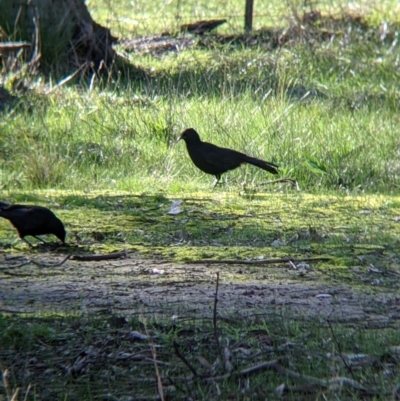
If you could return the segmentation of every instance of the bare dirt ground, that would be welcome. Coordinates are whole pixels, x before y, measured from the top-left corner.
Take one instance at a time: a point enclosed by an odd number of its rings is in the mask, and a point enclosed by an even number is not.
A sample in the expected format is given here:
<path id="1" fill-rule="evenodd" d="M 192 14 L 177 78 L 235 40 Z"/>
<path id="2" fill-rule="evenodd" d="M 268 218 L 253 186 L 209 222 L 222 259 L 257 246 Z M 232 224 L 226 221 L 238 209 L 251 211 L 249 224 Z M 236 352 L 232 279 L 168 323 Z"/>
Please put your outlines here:
<path id="1" fill-rule="evenodd" d="M 221 317 L 229 318 L 266 316 L 270 314 L 289 314 L 299 318 L 316 317 L 344 323 L 362 323 L 369 327 L 385 327 L 400 322 L 400 298 L 395 285 L 389 290 L 381 291 L 379 277 L 362 267 L 354 267 L 352 273 L 357 278 L 343 285 L 343 280 L 335 280 L 335 275 L 320 271 L 316 265 L 309 265 L 306 270 L 292 268 L 285 264 L 270 266 L 217 265 L 173 263 L 154 257 L 148 259 L 135 252 L 125 259 L 108 261 L 86 262 L 68 260 L 60 266 L 55 265 L 65 259 L 63 255 L 42 255 L 0 256 L 0 312 L 37 314 L 44 313 L 71 313 L 84 314 L 110 312 L 124 316 L 139 314 L 162 314 L 169 317 L 193 314 L 200 316 L 212 316 L 216 278 L 216 272 L 220 272 L 218 312 Z M 399 281 L 397 276 L 388 279 Z"/>

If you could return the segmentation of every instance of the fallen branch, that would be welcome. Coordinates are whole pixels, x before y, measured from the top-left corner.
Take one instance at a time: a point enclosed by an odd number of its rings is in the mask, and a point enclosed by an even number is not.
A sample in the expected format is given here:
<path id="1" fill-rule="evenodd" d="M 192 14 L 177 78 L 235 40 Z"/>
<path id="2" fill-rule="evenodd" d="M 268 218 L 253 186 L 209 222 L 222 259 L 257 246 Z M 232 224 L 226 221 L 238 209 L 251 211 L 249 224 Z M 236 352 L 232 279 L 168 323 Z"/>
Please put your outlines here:
<path id="1" fill-rule="evenodd" d="M 283 367 L 277 360 L 275 364 L 271 364 L 270 367 L 278 373 L 282 374 L 293 379 L 304 380 L 310 384 L 313 384 L 319 387 L 324 388 L 330 388 L 333 386 L 341 387 L 346 386 L 350 387 L 356 390 L 361 391 L 366 394 L 372 395 L 381 394 L 381 390 L 368 389 L 364 386 L 355 380 L 345 377 L 335 377 L 329 380 L 324 379 L 320 379 L 315 377 L 301 374 Z"/>
<path id="2" fill-rule="evenodd" d="M 68 255 L 60 262 L 49 264 L 42 263 L 37 261 L 33 259 L 29 259 L 17 265 L 11 266 L 14 268 L 19 268 L 30 264 L 34 264 L 40 267 L 47 267 L 45 268 L 54 267 L 59 267 L 63 265 L 69 259 L 73 260 L 82 261 L 95 261 L 110 260 L 122 258 L 127 258 L 129 254 L 125 251 L 102 255 Z M 13 275 L 18 275 L 17 273 Z"/>
<path id="3" fill-rule="evenodd" d="M 60 262 L 50 264 L 46 264 L 38 262 L 32 259 L 31 262 L 32 263 L 40 267 L 58 267 L 62 265 L 68 260 L 71 258 L 71 255 L 68 255 Z"/>
<path id="4" fill-rule="evenodd" d="M 208 377 L 204 379 L 204 380 L 208 382 L 219 381 L 225 380 L 232 377 L 239 377 L 246 376 L 267 370 L 276 370 L 278 365 L 279 365 L 279 361 L 277 360 L 271 360 L 273 361 L 264 362 L 239 371 L 230 373 L 223 375 L 215 377 Z"/>
<path id="5" fill-rule="evenodd" d="M 5 260 L 8 261 L 20 259 L 26 259 L 26 257 L 22 255 L 12 256 L 10 256 L 6 254 L 3 255 Z"/>
<path id="6" fill-rule="evenodd" d="M 33 259 L 28 259 L 25 261 L 17 265 L 12 265 L 9 267 L 18 268 L 22 267 L 26 265 L 32 264 L 36 265 L 40 267 L 57 267 L 62 266 L 65 262 L 71 258 L 71 255 L 68 255 L 60 262 L 48 264 L 42 263 L 37 261 Z M 10 274 L 11 276 L 11 273 L 5 272 L 6 274 Z M 4 270 L 2 269 L 0 269 L 0 270 Z M 19 274 L 14 274 L 17 275 Z"/>
<path id="7" fill-rule="evenodd" d="M 300 259 L 290 258 L 266 259 L 260 260 L 217 260 L 210 259 L 210 260 L 205 259 L 185 261 L 184 263 L 191 264 L 239 264 L 252 265 L 261 264 L 259 265 L 265 264 L 288 263 L 290 262 L 295 263 L 305 262 L 324 261 L 329 261 L 333 259 L 329 257 L 315 257 L 313 258 L 304 258 Z"/>
<path id="8" fill-rule="evenodd" d="M 128 256 L 127 252 L 125 251 L 121 251 L 123 252 L 117 252 L 109 254 L 103 255 L 72 255 L 71 259 L 73 260 L 82 261 L 95 261 L 110 260 L 122 258 L 127 258 Z"/>
<path id="9" fill-rule="evenodd" d="M 397 277 L 400 277 L 400 273 L 397 272 L 392 270 L 387 270 L 383 271 L 384 276 L 385 275 L 389 275 Z"/>
<path id="10" fill-rule="evenodd" d="M 4 42 L 0 43 L 0 54 L 4 55 L 10 52 L 11 52 L 22 49 L 31 47 L 31 43 L 27 42 Z"/>
<path id="11" fill-rule="evenodd" d="M 363 392 L 363 394 L 374 395 L 381 394 L 379 390 L 373 389 L 368 389 L 358 382 L 352 379 L 345 377 L 336 377 L 329 380 L 316 378 L 316 377 L 305 375 L 299 373 L 285 368 L 281 365 L 279 360 L 272 360 L 255 365 L 237 372 L 216 377 L 208 377 L 203 379 L 207 382 L 222 381 L 234 377 L 243 377 L 247 376 L 268 370 L 272 370 L 287 377 L 298 380 L 303 380 L 312 385 L 326 389 L 335 386 L 340 387 L 347 386 L 359 391 Z"/>
<path id="12" fill-rule="evenodd" d="M 175 352 L 178 358 L 187 366 L 194 376 L 194 377 L 199 378 L 199 376 L 196 371 L 193 367 L 181 352 L 180 352 L 178 343 L 175 341 L 174 340 L 173 344 Z"/>

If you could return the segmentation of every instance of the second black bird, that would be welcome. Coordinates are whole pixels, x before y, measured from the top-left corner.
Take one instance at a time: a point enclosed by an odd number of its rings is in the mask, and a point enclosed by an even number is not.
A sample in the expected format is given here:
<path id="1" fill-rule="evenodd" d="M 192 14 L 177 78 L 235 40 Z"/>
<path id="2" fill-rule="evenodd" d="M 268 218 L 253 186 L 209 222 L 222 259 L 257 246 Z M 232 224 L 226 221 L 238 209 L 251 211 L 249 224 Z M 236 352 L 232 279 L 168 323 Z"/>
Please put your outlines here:
<path id="1" fill-rule="evenodd" d="M 273 174 L 278 174 L 277 165 L 272 163 L 261 160 L 231 149 L 219 147 L 210 143 L 201 141 L 201 140 L 197 132 L 193 128 L 189 128 L 183 131 L 178 140 L 184 140 L 190 157 L 193 162 L 199 169 L 208 174 L 214 175 L 216 179 L 214 187 L 218 184 L 222 174 L 230 170 L 238 168 L 241 164 L 246 163 L 256 166 Z"/>
<path id="2" fill-rule="evenodd" d="M 57 218 L 53 212 L 47 208 L 39 206 L 23 205 L 16 204 L 10 205 L 0 202 L 0 216 L 10 221 L 12 225 L 16 228 L 20 238 L 32 246 L 25 238 L 27 236 L 32 236 L 44 242 L 41 238 L 37 237 L 40 235 L 53 234 L 65 244 L 66 231 L 61 220 Z"/>

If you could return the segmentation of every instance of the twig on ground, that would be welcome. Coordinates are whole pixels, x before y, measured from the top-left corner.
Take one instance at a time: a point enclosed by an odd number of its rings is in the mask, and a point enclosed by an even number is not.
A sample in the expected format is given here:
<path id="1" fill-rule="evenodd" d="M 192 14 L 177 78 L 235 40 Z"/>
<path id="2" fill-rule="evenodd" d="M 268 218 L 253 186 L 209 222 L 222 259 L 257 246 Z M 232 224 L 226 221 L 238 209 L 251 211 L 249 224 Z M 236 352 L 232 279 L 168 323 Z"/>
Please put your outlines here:
<path id="1" fill-rule="evenodd" d="M 347 362 L 343 354 L 341 345 L 337 338 L 333 329 L 332 324 L 330 320 L 331 315 L 335 312 L 334 308 L 328 316 L 326 320 L 327 323 L 332 336 L 332 338 L 337 347 L 339 354 L 340 357 L 345 367 L 355 381 L 355 377 L 352 368 Z"/>
<path id="2" fill-rule="evenodd" d="M 219 341 L 219 338 L 217 324 L 217 307 L 218 299 L 219 279 L 219 272 L 217 272 L 216 275 L 216 287 L 214 299 L 213 318 L 213 326 L 214 336 L 219 355 L 222 356 L 221 349 Z"/>
<path id="3" fill-rule="evenodd" d="M 51 264 L 46 264 L 38 262 L 32 259 L 31 262 L 32 263 L 40 267 L 57 267 L 62 266 L 65 262 L 71 258 L 71 255 L 67 255 L 61 262 L 59 262 Z"/>
<path id="4" fill-rule="evenodd" d="M 273 368 L 276 372 L 284 375 L 293 379 L 304 380 L 313 385 L 324 388 L 328 388 L 335 385 L 336 386 L 341 387 L 346 385 L 356 390 L 361 391 L 365 394 L 373 395 L 380 394 L 380 390 L 368 389 L 361 384 L 355 380 L 345 377 L 335 377 L 329 380 L 324 379 L 320 379 L 315 377 L 301 374 L 291 370 L 285 368 L 278 363 Z"/>
<path id="5" fill-rule="evenodd" d="M 271 360 L 273 361 L 264 362 L 250 367 L 242 370 L 215 377 L 208 377 L 203 380 L 208 381 L 218 381 L 225 380 L 231 377 L 238 377 L 245 376 L 263 371 L 268 370 L 275 370 L 277 369 L 277 365 L 279 365 L 279 361 L 277 360 Z"/>
<path id="6" fill-rule="evenodd" d="M 31 43 L 27 42 L 4 42 L 0 43 L 0 54 L 3 55 L 7 54 L 9 52 L 13 52 L 13 51 L 27 48 L 31 47 Z"/>
<path id="7" fill-rule="evenodd" d="M 37 261 L 33 259 L 29 259 L 29 258 L 24 262 L 17 265 L 12 265 L 11 267 L 15 268 L 19 268 L 29 264 L 33 264 L 38 266 L 41 267 L 58 267 L 63 265 L 66 261 L 70 259 L 72 255 L 68 255 L 60 262 L 48 264 L 42 263 Z M 17 274 L 13 274 L 9 272 L 5 272 L 5 274 L 14 275 L 19 275 Z"/>
<path id="8" fill-rule="evenodd" d="M 8 254 L 4 254 L 4 259 L 7 261 L 15 260 L 20 259 L 26 259 L 26 256 L 22 255 L 12 256 L 6 255 Z"/>
<path id="9" fill-rule="evenodd" d="M 271 361 L 263 362 L 259 364 L 252 366 L 237 372 L 216 377 L 208 377 L 203 379 L 207 382 L 222 381 L 234 377 L 242 377 L 268 370 L 272 370 L 287 377 L 298 380 L 303 380 L 312 385 L 322 388 L 328 388 L 332 386 L 342 386 L 346 385 L 356 390 L 361 391 L 365 394 L 373 395 L 380 394 L 379 390 L 372 389 L 368 389 L 355 380 L 345 377 L 336 377 L 329 380 L 321 379 L 311 376 L 301 374 L 283 367 L 278 360 L 273 360 Z"/>
<path id="10" fill-rule="evenodd" d="M 0 268 L 0 271 L 7 275 L 13 275 L 17 276 L 22 275 L 18 273 L 13 273 L 8 271 L 8 270 L 10 267 L 17 268 L 24 267 L 22 266 L 29 265 L 31 262 L 31 260 L 29 260 L 25 262 L 18 265 L 9 266 L 4 268 Z M 23 275 L 25 275 L 25 274 L 21 274 Z"/>
<path id="11" fill-rule="evenodd" d="M 156 396 L 152 396 L 136 397 L 136 396 L 133 398 L 127 398 L 128 400 L 143 401 L 160 401 L 160 397 L 158 395 Z M 110 394 L 104 394 L 101 399 L 105 401 L 119 401 L 122 399 Z"/>
<path id="12" fill-rule="evenodd" d="M 397 272 L 392 270 L 386 270 L 382 273 L 385 275 L 389 275 L 397 277 L 400 277 L 400 273 Z"/>
<path id="13" fill-rule="evenodd" d="M 72 260 L 83 261 L 96 261 L 109 260 L 123 258 L 127 258 L 128 256 L 127 252 L 125 251 L 121 251 L 123 252 L 117 252 L 109 254 L 103 255 L 97 255 L 99 254 L 93 255 L 72 255 Z"/>
<path id="14" fill-rule="evenodd" d="M 157 356 L 155 347 L 151 337 L 149 334 L 146 324 L 144 324 L 146 335 L 148 339 L 149 344 L 153 359 L 155 371 L 157 379 L 157 388 L 160 400 L 163 401 L 165 400 L 164 395 L 162 382 L 157 362 Z"/>
<path id="15" fill-rule="evenodd" d="M 315 257 L 313 258 L 305 258 L 301 259 L 289 258 L 267 259 L 261 260 L 216 260 L 211 259 L 209 260 L 205 259 L 185 261 L 184 263 L 189 264 L 245 264 L 249 265 L 260 264 L 260 265 L 264 264 L 287 263 L 291 262 L 294 263 L 306 262 L 323 261 L 329 261 L 333 259 L 329 257 Z"/>
<path id="16" fill-rule="evenodd" d="M 29 273 L 16 273 L 5 270 L 1 269 L 3 270 L 0 270 L 3 274 L 7 276 L 24 277 L 29 277 L 32 275 Z"/>
<path id="17" fill-rule="evenodd" d="M 174 340 L 173 344 L 175 352 L 177 356 L 189 369 L 196 378 L 198 378 L 200 377 L 197 373 L 195 369 L 193 367 L 181 352 L 180 352 L 178 343 L 175 341 Z"/>
<path id="18" fill-rule="evenodd" d="M 30 382 L 29 384 L 26 391 L 24 398 L 24 401 L 27 401 L 28 400 L 28 396 L 32 386 Z"/>
<path id="19" fill-rule="evenodd" d="M 83 63 L 76 71 L 60 81 L 58 84 L 48 90 L 45 94 L 47 95 L 51 93 L 57 89 L 68 83 L 76 77 L 76 76 L 83 68 L 88 66 L 88 64 L 87 63 Z"/>

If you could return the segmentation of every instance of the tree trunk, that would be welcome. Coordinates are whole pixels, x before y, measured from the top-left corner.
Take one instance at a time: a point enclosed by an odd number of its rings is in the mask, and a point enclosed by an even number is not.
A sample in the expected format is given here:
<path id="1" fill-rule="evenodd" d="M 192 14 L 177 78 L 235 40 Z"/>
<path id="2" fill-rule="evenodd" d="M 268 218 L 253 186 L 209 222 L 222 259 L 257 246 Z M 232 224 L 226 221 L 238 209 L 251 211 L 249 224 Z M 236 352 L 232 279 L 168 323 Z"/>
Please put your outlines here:
<path id="1" fill-rule="evenodd" d="M 113 40 L 110 30 L 99 25 L 92 19 L 83 0 L 0 0 L 0 27 L 8 36 L 8 40 L 24 40 L 32 43 L 31 58 L 39 60 L 42 67 L 49 67 L 53 70 L 64 73 L 73 71 L 84 66 L 93 68 L 97 71 L 108 67 L 113 61 L 115 54 L 111 44 Z"/>

